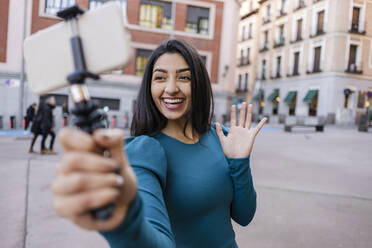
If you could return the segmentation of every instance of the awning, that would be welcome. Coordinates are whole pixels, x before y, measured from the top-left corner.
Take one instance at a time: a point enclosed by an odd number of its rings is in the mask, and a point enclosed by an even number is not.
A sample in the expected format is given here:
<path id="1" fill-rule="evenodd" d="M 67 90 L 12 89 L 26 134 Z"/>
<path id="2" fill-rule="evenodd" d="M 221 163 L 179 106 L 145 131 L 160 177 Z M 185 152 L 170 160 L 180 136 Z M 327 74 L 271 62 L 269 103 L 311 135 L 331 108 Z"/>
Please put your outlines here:
<path id="1" fill-rule="evenodd" d="M 296 95 L 296 91 L 290 91 L 285 98 L 284 102 L 289 104 L 292 103 L 293 100 Z"/>
<path id="2" fill-rule="evenodd" d="M 274 90 L 269 96 L 267 99 L 270 101 L 274 101 L 279 95 L 279 91 L 278 90 Z"/>
<path id="3" fill-rule="evenodd" d="M 302 100 L 307 103 L 311 103 L 316 95 L 317 95 L 318 91 L 319 90 L 309 90 L 306 95 L 304 99 Z"/>

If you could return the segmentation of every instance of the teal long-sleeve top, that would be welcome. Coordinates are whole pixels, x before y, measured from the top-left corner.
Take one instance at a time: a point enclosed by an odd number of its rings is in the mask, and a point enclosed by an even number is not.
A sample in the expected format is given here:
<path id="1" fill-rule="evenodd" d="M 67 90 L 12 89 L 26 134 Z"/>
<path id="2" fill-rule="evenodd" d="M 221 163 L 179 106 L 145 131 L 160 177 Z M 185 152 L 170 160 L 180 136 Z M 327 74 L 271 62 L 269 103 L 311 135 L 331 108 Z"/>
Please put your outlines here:
<path id="1" fill-rule="evenodd" d="M 129 209 L 125 220 L 114 230 L 107 232 L 101 232 L 112 248 L 125 248 L 129 247 L 142 248 L 210 248 L 233 248 L 237 247 L 231 219 L 244 226 L 250 223 L 255 213 L 256 207 L 256 194 L 253 184 L 250 168 L 249 157 L 236 159 L 227 158 L 224 154 L 214 126 L 201 136 L 199 142 L 192 144 L 186 144 L 162 133 L 152 137 L 148 136 L 131 137 L 126 139 L 126 151 L 129 161 L 135 172 L 138 180 L 138 194 Z"/>

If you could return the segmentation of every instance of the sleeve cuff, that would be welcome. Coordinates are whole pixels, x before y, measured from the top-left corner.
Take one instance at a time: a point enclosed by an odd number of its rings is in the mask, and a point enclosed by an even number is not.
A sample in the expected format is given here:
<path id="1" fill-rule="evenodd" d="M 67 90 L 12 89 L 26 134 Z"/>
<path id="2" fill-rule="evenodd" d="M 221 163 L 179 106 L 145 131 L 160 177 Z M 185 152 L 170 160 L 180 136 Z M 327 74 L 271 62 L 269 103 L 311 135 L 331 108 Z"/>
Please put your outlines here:
<path id="1" fill-rule="evenodd" d="M 130 206 L 124 220 L 119 226 L 112 230 L 103 232 L 100 232 L 103 236 L 112 238 L 113 240 L 119 233 L 123 234 L 133 228 L 135 228 L 134 226 L 138 223 L 140 223 L 140 220 L 142 212 L 142 201 L 138 193 L 137 194 Z"/>
<path id="2" fill-rule="evenodd" d="M 246 156 L 248 157 L 238 158 L 228 158 L 227 156 L 227 160 L 229 167 L 230 171 L 232 171 L 232 172 L 240 170 L 244 168 L 249 168 L 250 164 L 250 155 Z"/>

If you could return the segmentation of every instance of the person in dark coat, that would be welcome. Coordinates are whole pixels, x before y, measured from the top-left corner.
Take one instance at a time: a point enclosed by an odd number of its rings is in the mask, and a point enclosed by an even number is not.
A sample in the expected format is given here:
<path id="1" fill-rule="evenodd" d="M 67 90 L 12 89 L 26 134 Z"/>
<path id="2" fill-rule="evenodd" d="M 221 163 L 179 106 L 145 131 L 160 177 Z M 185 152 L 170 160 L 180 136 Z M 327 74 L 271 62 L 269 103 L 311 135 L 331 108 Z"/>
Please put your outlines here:
<path id="1" fill-rule="evenodd" d="M 25 130 L 27 130 L 29 125 L 33 120 L 34 116 L 35 118 L 36 103 L 34 103 L 28 107 L 26 111 L 25 124 Z"/>
<path id="2" fill-rule="evenodd" d="M 43 108 L 44 104 L 42 103 L 40 103 L 37 110 L 36 114 L 33 119 L 31 129 L 31 131 L 33 134 L 34 135 L 29 149 L 29 153 L 33 153 L 35 152 L 33 149 L 34 144 L 36 141 L 37 137 L 41 134 L 42 134 L 41 125 L 43 117 Z"/>
<path id="3" fill-rule="evenodd" d="M 43 154 L 56 154 L 53 149 L 54 141 L 55 137 L 54 126 L 54 121 L 53 110 L 56 106 L 56 102 L 54 97 L 50 97 L 47 101 L 43 108 L 42 120 L 41 124 L 42 138 L 41 145 L 41 149 L 40 153 Z M 49 149 L 46 149 L 45 142 L 48 135 L 51 135 L 50 146 L 49 144 Z"/>

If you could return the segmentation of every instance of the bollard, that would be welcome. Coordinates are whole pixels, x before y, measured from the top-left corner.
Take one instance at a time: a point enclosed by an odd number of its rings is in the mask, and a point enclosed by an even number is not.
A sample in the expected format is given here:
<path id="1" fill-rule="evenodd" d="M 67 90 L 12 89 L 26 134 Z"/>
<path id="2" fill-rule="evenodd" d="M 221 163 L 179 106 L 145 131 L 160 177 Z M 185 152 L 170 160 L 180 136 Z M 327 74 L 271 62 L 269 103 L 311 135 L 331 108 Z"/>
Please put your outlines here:
<path id="1" fill-rule="evenodd" d="M 10 124 L 9 122 L 10 126 L 10 129 L 12 129 L 16 128 L 16 117 L 14 116 L 10 116 Z"/>

